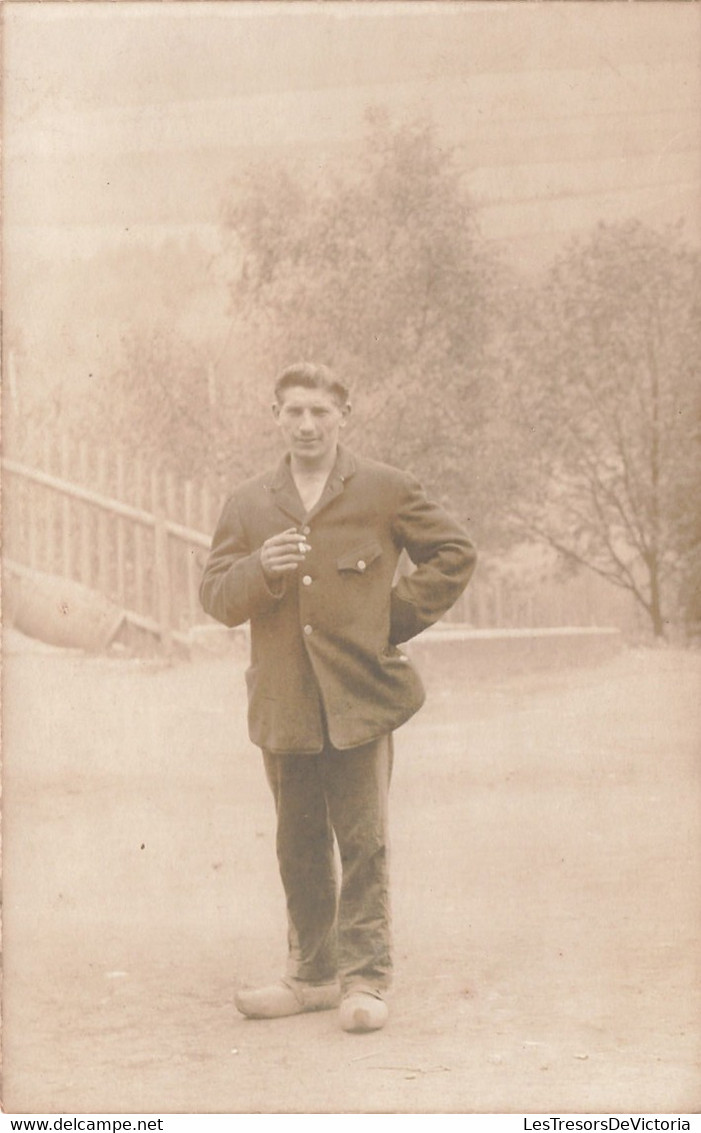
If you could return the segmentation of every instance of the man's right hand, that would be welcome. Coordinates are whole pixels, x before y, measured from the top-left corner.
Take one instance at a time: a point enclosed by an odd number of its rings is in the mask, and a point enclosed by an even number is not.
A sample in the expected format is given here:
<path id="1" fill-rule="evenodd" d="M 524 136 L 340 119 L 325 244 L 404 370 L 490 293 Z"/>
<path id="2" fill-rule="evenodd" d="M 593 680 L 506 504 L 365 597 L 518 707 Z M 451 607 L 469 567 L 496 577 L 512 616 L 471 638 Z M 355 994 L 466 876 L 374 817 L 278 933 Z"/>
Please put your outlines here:
<path id="1" fill-rule="evenodd" d="M 274 578 L 283 573 L 296 570 L 310 548 L 304 536 L 299 533 L 295 528 L 290 528 L 265 541 L 261 547 L 260 558 L 262 569 L 268 578 Z"/>

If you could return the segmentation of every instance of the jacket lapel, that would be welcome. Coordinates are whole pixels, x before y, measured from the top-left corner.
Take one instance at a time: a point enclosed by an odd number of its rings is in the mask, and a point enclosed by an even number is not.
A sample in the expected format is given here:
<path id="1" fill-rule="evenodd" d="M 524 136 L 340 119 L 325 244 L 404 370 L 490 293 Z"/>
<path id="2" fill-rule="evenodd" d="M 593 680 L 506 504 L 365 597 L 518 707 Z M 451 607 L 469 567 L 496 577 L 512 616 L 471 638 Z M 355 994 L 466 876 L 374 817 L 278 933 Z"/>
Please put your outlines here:
<path id="1" fill-rule="evenodd" d="M 271 481 L 270 488 L 276 506 L 298 524 L 304 519 L 306 512 L 293 481 L 289 465 L 289 454 L 281 460 Z"/>
<path id="2" fill-rule="evenodd" d="M 336 461 L 320 498 L 311 511 L 307 513 L 297 491 L 291 472 L 288 454 L 281 460 L 270 483 L 270 489 L 277 507 L 298 524 L 317 515 L 343 491 L 346 482 L 355 472 L 355 460 L 348 450 L 339 445 Z"/>
<path id="3" fill-rule="evenodd" d="M 308 519 L 314 518 L 338 496 L 343 492 L 346 483 L 355 471 L 355 461 L 351 453 L 339 445 L 336 461 L 321 496 L 309 514 Z"/>

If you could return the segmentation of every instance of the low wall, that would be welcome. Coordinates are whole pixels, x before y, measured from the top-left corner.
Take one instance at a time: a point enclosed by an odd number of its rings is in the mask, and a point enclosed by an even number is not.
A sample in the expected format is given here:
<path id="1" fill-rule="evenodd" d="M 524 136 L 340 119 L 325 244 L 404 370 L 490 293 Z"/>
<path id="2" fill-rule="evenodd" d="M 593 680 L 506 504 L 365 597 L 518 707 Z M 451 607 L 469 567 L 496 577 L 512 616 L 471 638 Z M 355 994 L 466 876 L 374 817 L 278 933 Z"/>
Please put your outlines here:
<path id="1" fill-rule="evenodd" d="M 622 636 L 618 629 L 603 627 L 563 627 L 539 629 L 476 630 L 466 626 L 452 625 L 435 627 L 416 638 L 403 647 L 420 668 L 424 667 L 432 673 L 448 677 L 456 672 L 474 677 L 500 675 L 564 666 L 595 664 L 613 657 L 622 647 Z"/>
<path id="2" fill-rule="evenodd" d="M 605 627 L 563 627 L 541 629 L 477 630 L 465 625 L 441 623 L 401 647 L 425 672 L 447 677 L 457 672 L 475 677 L 498 675 L 564 666 L 594 664 L 609 659 L 622 649 L 622 633 L 617 629 Z M 248 626 L 231 630 L 212 624 L 195 628 L 189 634 L 189 651 L 192 659 L 234 654 L 244 657 L 248 656 Z"/>

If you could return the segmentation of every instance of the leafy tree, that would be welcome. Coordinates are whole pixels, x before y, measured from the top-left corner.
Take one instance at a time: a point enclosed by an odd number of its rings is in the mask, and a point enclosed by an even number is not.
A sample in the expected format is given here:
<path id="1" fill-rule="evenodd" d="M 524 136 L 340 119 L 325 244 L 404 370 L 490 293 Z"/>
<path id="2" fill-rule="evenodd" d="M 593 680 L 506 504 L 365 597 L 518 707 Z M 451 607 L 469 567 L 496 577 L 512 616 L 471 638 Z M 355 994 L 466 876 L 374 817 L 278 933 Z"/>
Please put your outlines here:
<path id="1" fill-rule="evenodd" d="M 186 249 L 164 245 L 105 266 L 99 295 L 92 297 L 102 313 L 104 291 L 118 342 L 110 342 L 110 366 L 99 365 L 76 390 L 70 408 L 84 435 L 109 436 L 153 463 L 164 463 L 183 476 L 215 474 L 223 481 L 240 480 L 276 457 L 278 440 L 270 424 L 271 379 L 285 365 L 304 357 L 327 361 L 350 380 L 357 412 L 348 434 L 367 454 L 413 467 L 431 488 L 462 508 L 466 518 L 488 512 L 476 441 L 489 410 L 486 376 L 491 307 L 498 269 L 485 250 L 453 154 L 442 147 L 432 124 L 421 120 L 393 127 L 382 111 L 369 115 L 366 140 L 319 170 L 287 160 L 271 161 L 236 175 L 222 212 L 223 251 L 214 256 L 196 244 Z M 221 312 L 222 278 L 228 279 L 229 311 Z"/>
<path id="2" fill-rule="evenodd" d="M 185 239 L 169 238 L 151 242 L 142 237 L 124 237 L 124 242 L 115 246 L 105 244 L 88 257 L 38 259 L 31 255 L 13 264 L 12 322 L 22 330 L 21 348 L 16 349 L 18 377 L 23 413 L 45 400 L 52 414 L 59 406 L 63 424 L 78 424 L 81 430 L 109 436 L 114 426 L 114 404 L 106 420 L 90 420 L 88 401 L 110 400 L 116 377 L 137 337 L 145 344 L 154 336 L 189 342 L 206 356 L 209 345 L 222 339 L 230 320 L 226 316 L 227 293 L 221 277 L 216 249 L 194 234 Z"/>
<path id="3" fill-rule="evenodd" d="M 677 609 L 680 586 L 690 588 L 691 564 L 698 555 L 701 527 L 698 486 L 700 461 L 699 362 L 701 339 L 700 257 L 686 245 L 678 228 L 657 231 L 638 221 L 598 226 L 589 239 L 574 242 L 514 312 L 507 383 L 513 398 L 512 421 L 522 421 L 520 457 L 526 498 L 512 505 L 518 531 L 551 544 L 571 562 L 584 565 L 632 594 L 648 614 L 655 635 L 662 635 Z"/>
<path id="4" fill-rule="evenodd" d="M 231 288 L 238 372 L 258 375 L 268 391 L 272 374 L 299 357 L 327 362 L 350 380 L 357 409 L 355 442 L 370 456 L 411 466 L 431 487 L 466 508 L 475 506 L 478 463 L 475 439 L 486 418 L 485 378 L 491 314 L 490 299 L 498 271 L 477 231 L 472 205 L 464 190 L 453 154 L 442 146 L 432 123 L 417 120 L 393 127 L 383 112 L 369 114 L 367 134 L 357 162 L 329 167 L 323 176 L 291 172 L 289 167 L 269 164 L 250 170 L 244 184 L 233 187 L 224 211 L 238 266 Z"/>
<path id="5" fill-rule="evenodd" d="M 208 398 L 206 361 L 201 351 L 179 338 L 173 330 L 152 329 L 127 333 L 122 343 L 123 364 L 111 374 L 109 381 L 98 386 L 89 409 L 90 416 L 105 425 L 111 416 L 112 424 L 108 436 L 127 452 L 142 457 L 151 467 L 164 463 L 186 476 L 196 475 L 200 470 L 200 454 L 211 442 L 211 425 Z"/>
<path id="6" fill-rule="evenodd" d="M 207 344 L 195 343 L 172 327 L 159 326 L 125 333 L 122 344 L 122 365 L 110 374 L 109 382 L 98 383 L 85 410 L 85 435 L 91 435 L 104 442 L 106 437 L 126 453 L 144 460 L 148 466 L 168 468 L 182 478 L 207 480 L 221 488 L 250 474 L 250 455 L 256 445 L 251 433 L 250 415 L 240 413 L 238 391 L 230 383 L 218 389 L 215 363 Z"/>

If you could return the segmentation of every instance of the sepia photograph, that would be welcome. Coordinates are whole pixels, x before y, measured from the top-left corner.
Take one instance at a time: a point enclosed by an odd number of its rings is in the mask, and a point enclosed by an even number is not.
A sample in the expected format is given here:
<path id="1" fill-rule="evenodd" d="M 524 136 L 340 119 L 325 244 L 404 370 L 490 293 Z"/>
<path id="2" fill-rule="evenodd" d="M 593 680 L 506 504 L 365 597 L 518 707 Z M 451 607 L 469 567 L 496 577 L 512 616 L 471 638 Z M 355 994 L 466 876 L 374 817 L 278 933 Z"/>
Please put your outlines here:
<path id="1" fill-rule="evenodd" d="M 412 1114 L 441 1115 L 656 1114 L 683 1130 L 701 1105 L 701 4 L 684 0 L 316 0 L 6 0 L 2 5 L 2 538 L 3 1113 L 142 1115 L 138 1129 L 166 1129 L 169 1115 Z"/>

